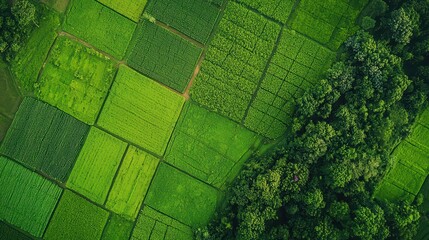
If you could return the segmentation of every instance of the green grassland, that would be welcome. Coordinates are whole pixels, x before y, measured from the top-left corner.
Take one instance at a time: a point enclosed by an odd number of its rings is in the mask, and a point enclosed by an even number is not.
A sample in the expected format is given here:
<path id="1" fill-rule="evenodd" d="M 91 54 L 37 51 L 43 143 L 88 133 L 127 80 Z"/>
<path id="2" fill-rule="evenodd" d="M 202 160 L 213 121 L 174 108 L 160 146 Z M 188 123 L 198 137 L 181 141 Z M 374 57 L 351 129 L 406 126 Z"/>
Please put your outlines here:
<path id="1" fill-rule="evenodd" d="M 427 174 L 429 174 L 429 152 L 423 150 L 417 147 L 406 141 L 404 141 L 399 144 L 395 150 L 394 154 L 392 154 L 394 161 L 400 161 L 404 164 L 406 165 L 410 165 L 419 170 L 426 173 Z"/>
<path id="2" fill-rule="evenodd" d="M 420 124 L 416 124 L 411 134 L 408 139 L 409 142 L 415 145 L 423 150 L 427 152 L 429 152 L 429 140 L 428 142 L 429 136 L 429 128 L 426 127 Z"/>
<path id="3" fill-rule="evenodd" d="M 0 60 L 0 114 L 6 116 L 4 117 L 12 118 L 17 110 L 22 100 L 22 98 L 8 67 L 4 62 Z"/>
<path id="4" fill-rule="evenodd" d="M 396 165 L 389 173 L 386 177 L 387 180 L 394 184 L 415 195 L 418 193 L 426 178 L 425 172 L 419 170 L 413 167 L 406 166 L 399 161 Z"/>
<path id="5" fill-rule="evenodd" d="M 129 239 L 130 237 L 131 232 L 133 228 L 133 222 L 127 220 L 115 214 L 111 214 L 109 219 L 105 227 L 101 240 L 120 240 Z"/>
<path id="6" fill-rule="evenodd" d="M 59 37 L 52 49 L 50 55 L 42 71 L 39 82 L 36 86 L 36 90 L 35 94 L 44 101 L 62 110 L 80 120 L 88 124 L 94 123 L 102 106 L 108 90 L 113 80 L 115 71 L 114 64 L 110 59 L 92 49 L 86 47 L 65 37 Z"/>
<path id="7" fill-rule="evenodd" d="M 8 222 L 37 237 L 41 237 L 48 223 L 50 217 L 59 198 L 62 191 L 61 188 L 55 185 L 41 176 L 4 157 L 0 157 L 0 183 L 2 194 L 0 194 L 0 219 Z"/>
<path id="8" fill-rule="evenodd" d="M 147 20 L 143 20 L 138 26 L 128 51 L 127 61 L 130 66 L 153 79 L 179 92 L 183 92 L 188 84 L 194 72 L 195 67 L 202 51 L 202 49 L 181 37 Z"/>
<path id="9" fill-rule="evenodd" d="M 64 13 L 66 10 L 70 0 L 39 0 L 44 3 L 59 13 Z"/>
<path id="10" fill-rule="evenodd" d="M 293 0 L 236 0 L 237 2 L 245 4 L 254 9 L 255 9 L 266 16 L 270 17 L 282 23 L 286 23 L 290 14 L 295 3 L 295 1 Z"/>
<path id="11" fill-rule="evenodd" d="M 121 14 L 127 17 L 136 22 L 138 22 L 148 0 L 141 0 L 137 1 L 133 0 L 97 0 L 101 3 L 111 8 Z"/>
<path id="12" fill-rule="evenodd" d="M 65 182 L 77 157 L 86 137 L 88 130 L 88 126 L 82 123 L 63 112 L 49 105 L 32 98 L 25 98 L 22 103 L 0 149 L 1 153 L 14 159 L 21 162 L 32 169 L 36 169 L 60 181 Z"/>
<path id="13" fill-rule="evenodd" d="M 135 23 L 112 10 L 106 7 L 94 0 L 72 0 L 63 25 L 65 31 L 79 37 L 97 48 L 113 56 L 118 59 L 122 59 L 125 54 L 128 45 L 130 41 L 136 25 Z"/>
<path id="14" fill-rule="evenodd" d="M 44 236 L 44 239 L 49 240 L 70 239 L 89 240 L 100 239 L 103 230 L 109 215 L 106 211 L 94 205 L 70 191 L 66 190 L 63 194 L 56 209 Z"/>
<path id="15" fill-rule="evenodd" d="M 169 139 L 180 113 L 184 101 L 183 97 L 173 92 L 144 76 L 125 66 L 120 66 L 119 71 L 97 123 L 101 127 L 121 137 L 158 155 L 163 155 Z"/>
<path id="16" fill-rule="evenodd" d="M 158 165 L 159 160 L 151 155 L 132 146 L 128 150 L 124 158 L 108 198 L 106 203 L 106 207 L 130 220 L 135 220 L 152 179 Z"/>
<path id="17" fill-rule="evenodd" d="M 104 204 L 118 168 L 127 146 L 127 144 L 104 132 L 94 127 L 90 129 L 90 130 L 84 145 L 78 157 L 66 185 L 71 188 L 99 204 Z"/>
<path id="18" fill-rule="evenodd" d="M 220 9 L 206 0 L 183 0 L 179 1 L 163 0 L 154 0 L 149 2 L 145 11 L 158 20 L 168 25 L 194 39 L 204 44 L 208 41 L 210 35 L 220 14 Z"/>
<path id="19" fill-rule="evenodd" d="M 246 160 L 241 157 L 249 151 L 253 151 L 257 146 L 260 141 L 258 137 L 253 133 L 234 122 L 217 114 L 208 111 L 191 103 L 186 105 L 182 111 L 181 117 L 177 124 L 176 129 L 173 135 L 165 155 L 165 160 L 180 169 L 216 187 L 220 187 L 224 185 L 231 171 L 236 165 L 240 165 L 240 161 Z"/>
<path id="20" fill-rule="evenodd" d="M 412 194 L 397 186 L 393 184 L 388 181 L 382 181 L 381 183 L 376 190 L 374 194 L 374 197 L 381 200 L 386 200 L 390 202 L 395 202 L 406 201 L 410 202 L 414 200 L 415 196 L 415 195 Z"/>

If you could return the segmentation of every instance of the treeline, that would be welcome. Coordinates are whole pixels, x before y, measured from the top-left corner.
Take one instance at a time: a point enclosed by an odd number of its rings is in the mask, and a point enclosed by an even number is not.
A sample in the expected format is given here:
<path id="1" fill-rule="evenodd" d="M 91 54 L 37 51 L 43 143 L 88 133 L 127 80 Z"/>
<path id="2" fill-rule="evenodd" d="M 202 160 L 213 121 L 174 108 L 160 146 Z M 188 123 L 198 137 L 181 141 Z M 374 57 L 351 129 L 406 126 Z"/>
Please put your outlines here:
<path id="1" fill-rule="evenodd" d="M 207 227 L 198 230 L 196 234 L 198 239 L 359 239 L 412 239 L 418 229 L 419 213 L 417 207 L 423 201 L 420 196 L 414 203 L 406 202 L 391 203 L 376 200 L 372 196 L 375 188 L 392 164 L 389 154 L 394 146 L 408 135 L 418 113 L 425 103 L 427 94 L 426 87 L 429 77 L 428 59 L 429 45 L 429 2 L 425 0 L 387 1 L 375 0 L 369 4 L 359 22 L 365 31 L 358 32 L 344 43 L 340 60 L 334 64 L 320 84 L 307 92 L 299 99 L 287 144 L 271 154 L 250 159 L 229 191 L 225 207 Z"/>
<path id="2" fill-rule="evenodd" d="M 32 3 L 27 0 L 18 0 L 14 1 L 6 0 L 0 0 L 0 54 L 2 59 L 8 62 L 10 62 L 16 54 L 26 41 L 30 33 L 34 27 L 37 27 L 37 14 L 36 7 Z"/>

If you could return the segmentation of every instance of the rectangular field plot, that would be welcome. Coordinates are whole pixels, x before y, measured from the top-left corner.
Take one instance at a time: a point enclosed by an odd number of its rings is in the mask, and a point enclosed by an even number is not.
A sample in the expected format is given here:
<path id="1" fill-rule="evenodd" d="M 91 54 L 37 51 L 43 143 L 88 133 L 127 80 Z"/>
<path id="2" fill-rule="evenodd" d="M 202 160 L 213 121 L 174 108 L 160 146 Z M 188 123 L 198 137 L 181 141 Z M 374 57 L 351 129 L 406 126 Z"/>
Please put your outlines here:
<path id="1" fill-rule="evenodd" d="M 429 108 L 426 108 L 421 114 L 418 119 L 418 122 L 422 125 L 423 125 L 428 128 L 429 128 Z"/>
<path id="2" fill-rule="evenodd" d="M 138 22 L 148 0 L 97 0 L 100 2 L 116 11 L 121 14 L 127 17 L 136 22 Z"/>
<path id="3" fill-rule="evenodd" d="M 374 197 L 381 200 L 386 200 L 392 202 L 408 201 L 411 202 L 415 197 L 416 196 L 395 185 L 389 182 L 389 181 L 385 179 L 380 184 L 376 190 L 375 189 Z"/>
<path id="4" fill-rule="evenodd" d="M 113 181 L 116 172 L 126 149 L 127 144 L 104 132 L 94 127 L 92 127 L 71 173 L 68 181 L 67 186 L 92 200 L 103 205 Z"/>
<path id="5" fill-rule="evenodd" d="M 25 165 L 41 171 L 54 178 L 62 182 L 66 181 L 68 176 L 71 171 L 83 144 L 89 127 L 83 123 L 77 120 L 63 112 L 47 104 L 31 98 L 25 98 L 22 103 L 0 149 L 1 153 L 23 163 Z"/>
<path id="6" fill-rule="evenodd" d="M 98 125 L 107 130 L 125 139 L 158 155 L 163 155 L 169 139 L 179 116 L 184 101 L 183 97 L 171 91 L 150 79 L 125 66 L 120 66 L 118 74 L 107 99 L 98 121 Z"/>
<path id="7" fill-rule="evenodd" d="M 269 64 L 268 69 L 255 98 L 252 103 L 245 121 L 245 125 L 251 129 L 261 134 L 270 138 L 274 138 L 278 137 L 284 133 L 289 123 L 290 117 L 293 112 L 295 104 L 294 100 L 302 95 L 305 90 L 318 83 L 325 71 L 329 68 L 335 57 L 335 54 L 326 48 L 296 32 L 285 29 L 279 43 L 278 48 Z"/>
<path id="8" fill-rule="evenodd" d="M 285 24 L 290 14 L 295 2 L 295 0 L 237 0 L 237 2 L 242 3 L 253 8 L 269 17 L 273 18 Z"/>
<path id="9" fill-rule="evenodd" d="M 48 223 L 50 217 L 61 194 L 62 189 L 51 182 L 45 179 L 41 176 L 6 158 L 0 156 L 0 184 L 1 188 L 0 201 L 0 220 L 8 222 L 37 237 L 41 237 Z M 0 235 L 4 237 L 1 232 Z"/>
<path id="10" fill-rule="evenodd" d="M 225 183 L 230 172 L 240 162 L 241 158 L 244 154 L 257 146 L 259 142 L 257 135 L 242 127 L 238 124 L 213 112 L 210 112 L 194 104 L 187 104 L 184 108 L 180 119 L 174 132 L 165 156 L 166 161 L 191 175 L 216 187 L 220 187 Z"/>
<path id="11" fill-rule="evenodd" d="M 59 37 L 52 49 L 50 56 L 41 75 L 40 80 L 36 88 L 36 94 L 39 98 L 48 103 L 55 106 L 82 121 L 89 124 L 93 124 L 99 112 L 114 77 L 115 69 L 113 62 L 108 58 L 95 51 L 65 37 Z"/>
<path id="12" fill-rule="evenodd" d="M 111 214 L 109 219 L 105 227 L 101 240 L 124 240 L 129 239 L 134 225 L 134 223 L 123 218 L 118 215 L 114 214 Z"/>
<path id="13" fill-rule="evenodd" d="M 173 0 L 154 0 L 150 1 L 145 11 L 158 20 L 172 27 L 190 37 L 204 44 L 207 43 L 209 37 L 219 16 L 220 9 L 206 0 L 183 0 L 179 1 Z"/>
<path id="14" fill-rule="evenodd" d="M 320 1 L 306 0 L 302 0 L 296 10 L 296 14 L 292 22 L 291 27 L 295 30 L 308 36 L 317 41 L 330 47 L 331 49 L 336 50 L 347 37 L 352 34 L 355 29 L 355 21 L 361 11 L 366 4 L 367 0 L 360 1 L 338 0 Z"/>
<path id="15" fill-rule="evenodd" d="M 418 170 L 418 169 L 405 165 L 400 162 L 398 162 L 390 171 L 386 177 L 389 181 L 409 192 L 415 195 L 418 193 L 425 180 L 426 176 L 424 172 Z"/>
<path id="16" fill-rule="evenodd" d="M 47 240 L 72 239 L 100 239 L 103 230 L 108 218 L 109 214 L 108 212 L 92 204 L 74 193 L 70 191 L 66 190 L 62 196 L 60 201 L 49 224 L 48 228 L 43 238 Z"/>
<path id="17" fill-rule="evenodd" d="M 133 233 L 131 240 L 193 240 L 193 233 L 190 227 L 183 224 L 147 206 L 145 206 L 139 216 L 135 227 Z"/>
<path id="18" fill-rule="evenodd" d="M 408 138 L 408 141 L 413 144 L 419 147 L 420 148 L 424 151 L 429 153 L 429 128 L 426 127 L 420 124 L 416 124 L 412 131 L 412 132 Z"/>
<path id="19" fill-rule="evenodd" d="M 192 227 L 199 227 L 207 224 L 212 217 L 219 201 L 221 197 L 219 192 L 214 188 L 162 162 L 156 173 L 145 200 L 145 204 L 183 223 Z"/>
<path id="20" fill-rule="evenodd" d="M 400 143 L 395 150 L 391 156 L 396 160 L 394 161 L 400 161 L 406 165 L 411 165 L 416 168 L 419 169 L 427 174 L 429 174 L 429 152 L 421 150 L 421 149 L 413 145 L 405 140 Z"/>
<path id="21" fill-rule="evenodd" d="M 137 29 L 129 48 L 128 59 L 128 64 L 135 69 L 157 81 L 158 81 L 180 92 L 184 91 L 194 72 L 198 60 L 203 50 L 177 35 L 145 19 Z"/>
<path id="22" fill-rule="evenodd" d="M 201 104 L 236 121 L 241 121 L 255 91 L 276 42 L 280 30 L 280 26 L 249 10 L 239 4 L 233 2 L 229 2 L 224 15 L 219 25 L 217 32 L 208 49 L 200 71 L 191 90 L 191 95 L 192 99 Z"/>
<path id="23" fill-rule="evenodd" d="M 132 146 L 128 150 L 120 168 L 115 181 L 108 198 L 106 205 L 106 207 L 130 220 L 134 220 L 136 217 L 148 189 L 153 176 L 158 165 L 159 160 L 153 156 Z"/>
<path id="24" fill-rule="evenodd" d="M 101 50 L 104 51 L 118 59 L 122 59 L 126 51 L 128 45 L 131 39 L 136 26 L 135 23 L 112 10 L 106 7 L 94 0 L 80 0 L 78 1 L 72 1 L 71 5 L 65 19 L 63 26 L 64 30 L 80 38 Z"/>
<path id="25" fill-rule="evenodd" d="M 4 222 L 2 221 L 0 221 L 0 232 L 3 239 L 8 240 L 6 239 L 17 240 L 34 240 L 21 232 L 10 226 Z"/>

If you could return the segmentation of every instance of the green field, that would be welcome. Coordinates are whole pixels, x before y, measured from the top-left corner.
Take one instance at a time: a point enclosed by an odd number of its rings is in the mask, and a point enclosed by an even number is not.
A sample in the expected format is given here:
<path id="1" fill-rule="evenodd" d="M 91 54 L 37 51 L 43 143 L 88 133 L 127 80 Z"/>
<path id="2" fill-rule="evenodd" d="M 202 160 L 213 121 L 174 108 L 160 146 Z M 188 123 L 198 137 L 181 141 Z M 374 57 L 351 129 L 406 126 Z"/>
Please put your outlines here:
<path id="1" fill-rule="evenodd" d="M 0 233 L 1 233 L 3 238 L 5 239 L 22 240 L 32 240 L 32 239 L 21 232 L 10 226 L 5 223 L 6 222 L 0 221 Z"/>
<path id="2" fill-rule="evenodd" d="M 108 218 L 109 214 L 108 212 L 92 204 L 70 191 L 66 190 L 63 194 L 56 209 L 45 234 L 43 239 L 50 240 L 71 239 L 87 240 L 100 239 L 103 230 Z"/>
<path id="3" fill-rule="evenodd" d="M 128 45 L 135 29 L 136 24 L 130 20 L 124 17 L 94 0 L 72 0 L 65 20 L 63 24 L 63 28 L 65 31 L 74 35 L 89 43 L 99 49 L 109 54 L 118 59 L 122 59 L 124 56 Z"/>
<path id="4" fill-rule="evenodd" d="M 130 237 L 131 232 L 133 228 L 133 222 L 127 220 L 115 214 L 111 214 L 109 219 L 105 227 L 101 240 L 120 240 L 129 239 Z"/>
<path id="5" fill-rule="evenodd" d="M 203 44 L 207 43 L 209 37 L 215 25 L 220 13 L 220 9 L 206 0 L 183 0 L 179 1 L 163 0 L 154 0 L 149 2 L 145 11 L 158 20 L 170 26 Z"/>
<path id="6" fill-rule="evenodd" d="M 57 109 L 49 105 L 32 98 L 25 98 L 22 103 L 0 149 L 1 153 L 14 159 L 33 169 L 37 169 L 62 182 L 66 181 L 73 166 L 86 137 L 88 126 Z"/>
<path id="7" fill-rule="evenodd" d="M 62 192 L 61 188 L 37 174 L 10 160 L 4 157 L 0 157 L 0 184 L 2 193 L 0 195 L 0 220 L 8 222 L 37 237 L 41 237 L 47 225 L 56 204 Z M 1 232 L 0 236 L 3 236 Z"/>
<path id="8" fill-rule="evenodd" d="M 56 11 L 60 13 L 64 13 L 65 12 L 70 1 L 71 0 L 39 0 L 42 2 L 46 4 L 50 7 Z"/>
<path id="9" fill-rule="evenodd" d="M 418 193 L 426 178 L 426 173 L 413 167 L 406 166 L 400 162 L 398 162 L 386 177 L 389 181 L 409 192 L 415 195 Z"/>
<path id="10" fill-rule="evenodd" d="M 103 109 L 97 124 L 103 128 L 125 139 L 158 155 L 163 155 L 169 139 L 179 115 L 184 102 L 184 98 L 146 77 L 125 66 L 120 66 L 116 78 Z M 139 101 L 134 101 L 139 98 Z"/>
<path id="11" fill-rule="evenodd" d="M 127 17 L 136 22 L 138 22 L 142 13 L 142 12 L 145 7 L 148 0 L 141 0 L 137 1 L 133 0 L 98 0 L 101 3 L 111 8 L 121 14 Z"/>
<path id="12" fill-rule="evenodd" d="M 127 146 L 127 144 L 104 132 L 94 127 L 93 126 L 90 130 L 84 145 L 74 166 L 67 183 L 68 187 L 78 192 L 99 204 L 104 204 L 118 168 Z"/>
<path id="13" fill-rule="evenodd" d="M 132 146 L 128 150 L 118 171 L 117 176 L 106 203 L 106 207 L 130 220 L 135 220 L 139 210 L 150 184 L 157 167 L 159 160 L 151 155 Z"/>
<path id="14" fill-rule="evenodd" d="M 429 136 L 429 128 L 426 127 L 420 124 L 416 124 L 414 127 L 412 132 L 408 139 L 408 141 L 412 144 L 416 145 L 419 148 L 429 153 L 429 140 L 428 142 Z"/>
<path id="15" fill-rule="evenodd" d="M 374 194 L 374 197 L 381 200 L 386 200 L 392 202 L 396 202 L 405 201 L 412 202 L 416 196 L 412 194 L 397 186 L 393 184 L 388 181 L 385 180 L 381 182 Z"/>
<path id="16" fill-rule="evenodd" d="M 207 224 L 214 213 L 218 203 L 221 197 L 220 192 L 208 185 L 166 164 L 160 164 L 145 200 L 145 204 L 179 221 L 192 227 L 199 227 Z"/>
<path id="17" fill-rule="evenodd" d="M 132 41 L 130 45 L 127 59 L 128 65 L 155 80 L 179 92 L 183 92 L 187 86 L 193 74 L 202 49 L 177 35 L 147 20 L 143 20 L 138 26 Z"/>
<path id="18" fill-rule="evenodd" d="M 59 37 L 51 51 L 50 55 L 40 77 L 40 81 L 36 86 L 36 95 L 44 101 L 60 109 L 82 121 L 88 124 L 93 124 L 95 121 L 101 108 L 116 71 L 113 62 L 108 58 L 92 49 L 86 47 L 65 37 Z"/>
<path id="19" fill-rule="evenodd" d="M 421 149 L 413 145 L 406 141 L 404 141 L 399 144 L 395 150 L 394 154 L 392 154 L 392 156 L 395 160 L 396 161 L 400 161 L 405 164 L 411 165 L 414 167 L 427 174 L 429 174 L 429 151 L 424 151 Z"/>
<path id="20" fill-rule="evenodd" d="M 240 162 L 245 161 L 242 157 L 246 152 L 255 150 L 260 141 L 258 137 L 253 133 L 242 127 L 238 124 L 230 120 L 190 103 L 185 106 L 182 112 L 181 118 L 178 122 L 165 156 L 165 160 L 169 163 L 186 172 L 216 187 L 222 187 L 226 182 L 228 177 L 235 178 L 229 174 L 233 168 L 241 165 Z"/>
<path id="21" fill-rule="evenodd" d="M 286 23 L 294 5 L 295 1 L 291 0 L 237 0 L 237 2 L 242 3 L 250 7 L 255 9 L 265 15 L 283 23 Z"/>

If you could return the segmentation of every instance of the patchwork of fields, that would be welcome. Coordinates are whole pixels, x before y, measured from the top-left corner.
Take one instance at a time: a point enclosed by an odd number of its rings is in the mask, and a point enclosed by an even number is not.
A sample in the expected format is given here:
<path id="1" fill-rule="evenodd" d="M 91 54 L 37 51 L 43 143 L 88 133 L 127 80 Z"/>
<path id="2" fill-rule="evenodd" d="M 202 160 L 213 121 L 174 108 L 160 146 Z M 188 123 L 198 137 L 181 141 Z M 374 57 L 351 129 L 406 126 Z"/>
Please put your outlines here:
<path id="1" fill-rule="evenodd" d="M 333 0 L 315 4 L 310 1 L 300 0 L 137 0 L 71 0 L 66 8 L 50 0 L 44 2 L 56 9 L 45 16 L 27 44 L 12 63 L 12 73 L 25 97 L 19 107 L 11 112 L 6 125 L 11 125 L 0 145 L 0 230 L 15 239 L 133 239 L 137 240 L 158 239 L 193 239 L 193 229 L 205 225 L 211 218 L 224 197 L 224 191 L 236 176 L 247 159 L 285 133 L 295 106 L 294 100 L 323 77 L 323 73 L 334 60 L 340 43 L 356 29 L 355 20 L 367 1 Z M 394 179 L 385 182 L 407 192 L 418 191 L 429 168 L 403 160 L 400 167 L 417 173 L 412 176 L 420 179 L 417 185 L 399 184 Z M 420 143 L 427 136 L 417 132 L 407 144 L 422 151 L 423 158 L 425 149 Z M 316 8 L 329 9 L 333 16 L 322 15 Z M 331 31 L 323 36 L 317 31 Z"/>

